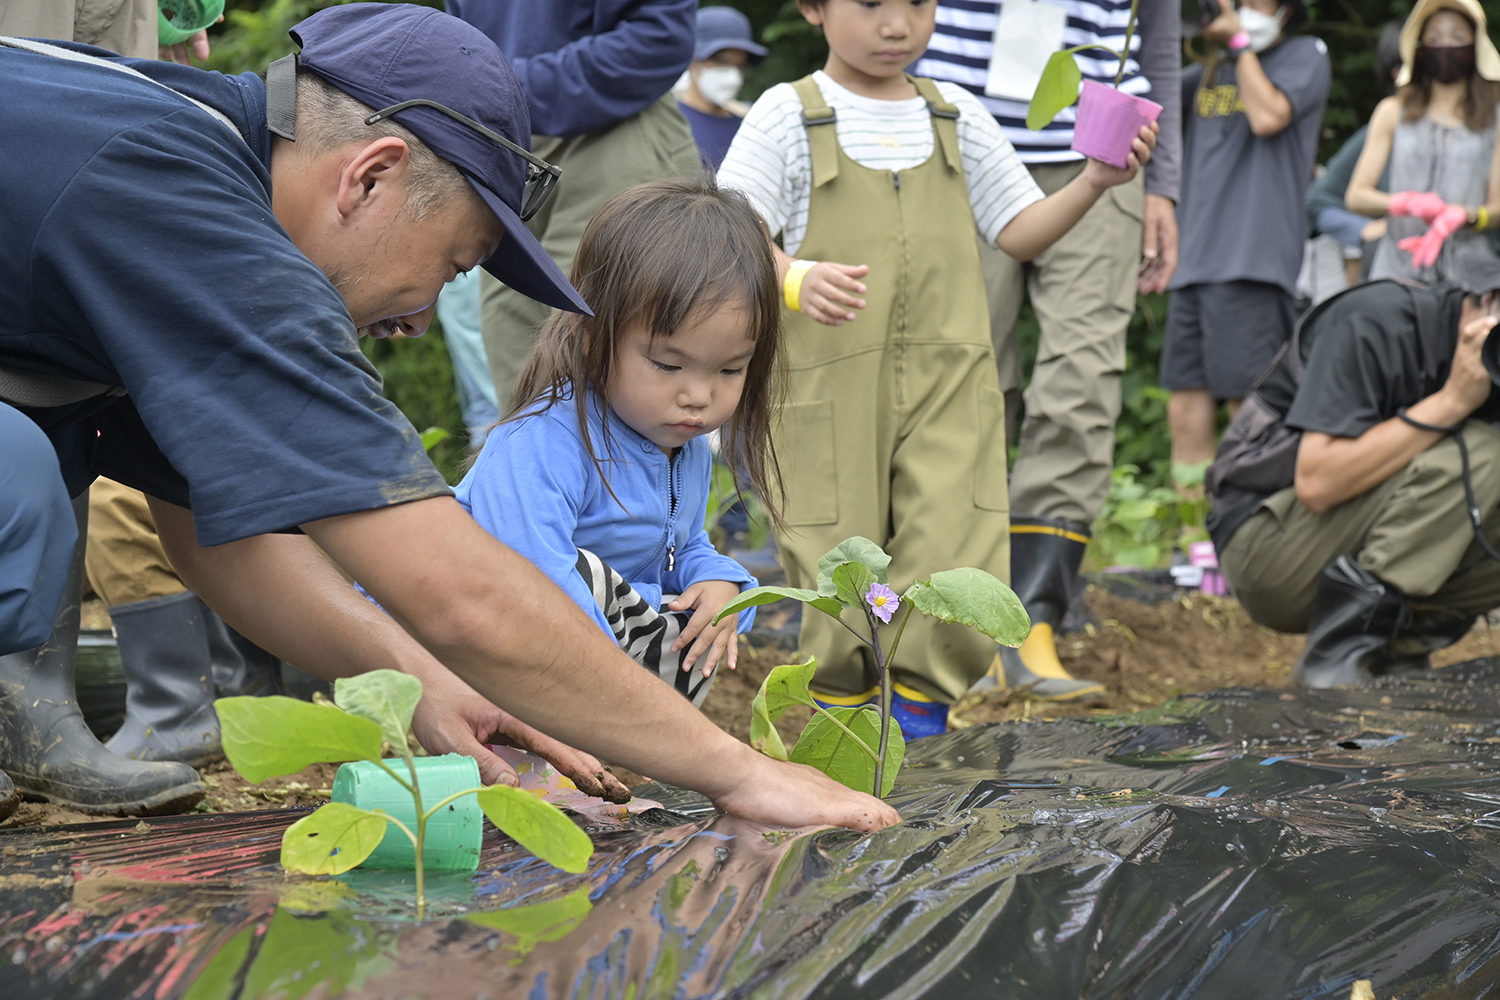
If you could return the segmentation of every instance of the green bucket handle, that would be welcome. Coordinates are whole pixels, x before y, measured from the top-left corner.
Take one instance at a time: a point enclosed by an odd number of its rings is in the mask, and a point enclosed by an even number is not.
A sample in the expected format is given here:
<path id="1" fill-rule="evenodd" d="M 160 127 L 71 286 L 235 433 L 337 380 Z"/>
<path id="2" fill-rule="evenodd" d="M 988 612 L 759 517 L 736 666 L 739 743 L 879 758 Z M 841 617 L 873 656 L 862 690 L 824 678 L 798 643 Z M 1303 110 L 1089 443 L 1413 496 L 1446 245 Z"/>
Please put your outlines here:
<path id="1" fill-rule="evenodd" d="M 424 868 L 436 871 L 474 871 L 478 867 L 484 815 L 475 795 L 464 795 L 445 806 L 427 821 L 424 850 Z M 360 761 L 340 765 L 333 786 L 331 799 L 364 809 L 384 811 L 415 832 L 417 819 L 411 795 L 374 762 Z M 477 762 L 472 757 L 456 754 L 414 759 L 424 805 L 427 809 L 452 794 L 482 786 Z M 388 824 L 380 845 L 360 867 L 381 869 L 414 870 L 415 850 L 407 835 L 393 824 Z M 404 779 L 408 777 L 406 761 L 391 758 L 384 763 Z"/>
<path id="2" fill-rule="evenodd" d="M 159 44 L 165 46 L 178 44 L 186 41 L 196 33 L 217 22 L 223 12 L 224 0 L 159 0 L 158 6 Z"/>

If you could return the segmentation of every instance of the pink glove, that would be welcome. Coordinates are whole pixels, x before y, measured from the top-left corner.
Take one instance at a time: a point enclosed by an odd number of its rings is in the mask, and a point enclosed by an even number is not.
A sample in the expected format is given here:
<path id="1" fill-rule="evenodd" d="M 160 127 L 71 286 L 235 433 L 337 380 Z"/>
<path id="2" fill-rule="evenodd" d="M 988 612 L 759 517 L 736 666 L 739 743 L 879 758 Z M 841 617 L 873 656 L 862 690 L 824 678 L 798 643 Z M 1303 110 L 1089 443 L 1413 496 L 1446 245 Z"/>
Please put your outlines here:
<path id="1" fill-rule="evenodd" d="M 1459 206 L 1447 206 L 1431 223 L 1428 232 L 1419 236 L 1409 237 L 1398 242 L 1398 248 L 1411 253 L 1413 266 L 1419 269 L 1433 266 L 1446 239 L 1467 222 L 1467 211 Z"/>
<path id="2" fill-rule="evenodd" d="M 1403 191 L 1394 193 L 1390 196 L 1388 214 L 1392 216 L 1410 216 L 1420 218 L 1430 225 L 1439 214 L 1449 207 L 1441 198 L 1432 192 Z"/>

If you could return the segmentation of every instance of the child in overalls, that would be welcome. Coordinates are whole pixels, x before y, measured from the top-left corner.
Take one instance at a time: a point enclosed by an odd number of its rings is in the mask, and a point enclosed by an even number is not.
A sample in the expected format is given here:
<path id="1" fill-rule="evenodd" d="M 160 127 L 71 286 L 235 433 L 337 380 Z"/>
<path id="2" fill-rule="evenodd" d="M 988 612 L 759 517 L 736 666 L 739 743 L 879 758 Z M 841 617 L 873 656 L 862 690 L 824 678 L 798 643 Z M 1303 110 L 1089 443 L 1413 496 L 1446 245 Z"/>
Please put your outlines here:
<path id="1" fill-rule="evenodd" d="M 819 556 L 845 538 L 859 534 L 880 543 L 892 557 L 889 580 L 897 592 L 935 571 L 974 565 L 1005 581 L 1009 578 L 1007 461 L 1002 405 L 975 234 L 1021 260 L 1031 259 L 1067 231 L 1107 187 L 1128 181 L 1149 157 L 1156 127 L 1143 128 L 1126 169 L 1091 161 L 1075 181 L 1045 199 L 991 115 L 961 87 L 906 76 L 903 69 L 923 53 L 934 26 L 935 0 L 798 0 L 804 18 L 823 29 L 831 51 L 824 71 L 768 90 L 749 112 L 721 168 L 720 183 L 742 190 L 782 240 L 790 382 L 776 441 L 786 495 L 784 528 L 776 536 L 790 586 L 815 587 Z M 944 732 L 948 708 L 989 668 L 996 648 L 977 631 L 917 615 L 908 624 L 895 661 L 895 712 L 908 738 Z M 867 647 L 824 615 L 804 615 L 799 649 L 818 658 L 815 695 L 824 705 L 857 705 L 873 700 L 876 678 Z"/>

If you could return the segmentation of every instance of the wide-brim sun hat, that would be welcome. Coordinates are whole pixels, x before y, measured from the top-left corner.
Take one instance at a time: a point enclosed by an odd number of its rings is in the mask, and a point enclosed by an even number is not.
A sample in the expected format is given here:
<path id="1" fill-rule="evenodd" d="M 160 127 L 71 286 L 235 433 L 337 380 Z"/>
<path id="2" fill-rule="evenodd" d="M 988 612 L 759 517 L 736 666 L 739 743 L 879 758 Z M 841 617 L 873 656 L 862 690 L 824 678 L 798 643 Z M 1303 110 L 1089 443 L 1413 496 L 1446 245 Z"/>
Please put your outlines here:
<path id="1" fill-rule="evenodd" d="M 531 124 L 525 96 L 511 67 L 494 42 L 475 27 L 445 12 L 412 4 L 356 3 L 326 8 L 292 27 L 290 35 L 302 48 L 296 61 L 355 99 L 378 111 L 412 100 L 431 101 L 449 108 L 530 151 Z M 593 315 L 586 302 L 520 219 L 528 160 L 435 109 L 417 105 L 390 116 L 427 144 L 438 156 L 454 165 L 506 230 L 496 252 L 481 265 L 496 278 L 526 296 L 556 308 Z"/>
<path id="2" fill-rule="evenodd" d="M 1402 27 L 1399 45 L 1401 67 L 1396 79 L 1397 87 L 1406 86 L 1411 82 L 1416 49 L 1419 45 L 1423 28 L 1432 15 L 1442 10 L 1451 10 L 1463 15 L 1471 21 L 1475 28 L 1475 69 L 1483 79 L 1500 82 L 1500 53 L 1488 35 L 1485 13 L 1478 0 L 1419 0 Z"/>

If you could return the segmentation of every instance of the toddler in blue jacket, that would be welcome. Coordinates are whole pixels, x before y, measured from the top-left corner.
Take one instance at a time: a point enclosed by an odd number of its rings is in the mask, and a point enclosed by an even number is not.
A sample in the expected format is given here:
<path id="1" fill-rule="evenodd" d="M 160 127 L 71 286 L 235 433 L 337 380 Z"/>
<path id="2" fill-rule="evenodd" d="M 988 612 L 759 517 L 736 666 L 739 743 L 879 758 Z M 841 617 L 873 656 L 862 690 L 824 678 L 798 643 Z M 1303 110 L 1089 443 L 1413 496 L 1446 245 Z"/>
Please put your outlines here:
<path id="1" fill-rule="evenodd" d="M 592 318 L 559 311 L 543 329 L 517 384 L 514 409 L 490 434 L 473 467 L 457 488 L 458 500 L 487 531 L 535 563 L 631 655 L 700 706 L 719 663 L 735 666 L 738 633 L 749 630 L 754 609 L 710 625 L 717 611 L 756 580 L 734 561 L 716 552 L 705 529 L 712 457 L 706 434 L 719 428 L 722 454 L 739 482 L 747 482 L 761 498 L 772 498 L 776 464 L 770 436 L 780 360 L 781 317 L 772 247 L 755 211 L 741 195 L 706 182 L 663 181 L 630 188 L 608 202 L 590 222 L 581 240 L 571 279 L 596 313 Z M 768 515 L 777 520 L 776 504 L 766 503 Z"/>

